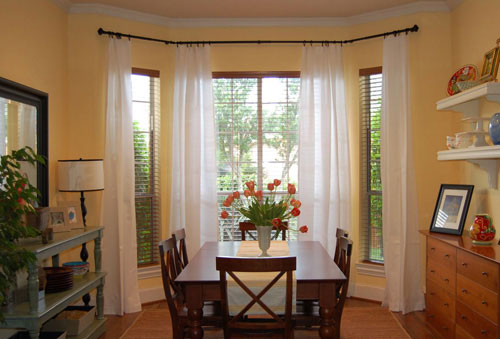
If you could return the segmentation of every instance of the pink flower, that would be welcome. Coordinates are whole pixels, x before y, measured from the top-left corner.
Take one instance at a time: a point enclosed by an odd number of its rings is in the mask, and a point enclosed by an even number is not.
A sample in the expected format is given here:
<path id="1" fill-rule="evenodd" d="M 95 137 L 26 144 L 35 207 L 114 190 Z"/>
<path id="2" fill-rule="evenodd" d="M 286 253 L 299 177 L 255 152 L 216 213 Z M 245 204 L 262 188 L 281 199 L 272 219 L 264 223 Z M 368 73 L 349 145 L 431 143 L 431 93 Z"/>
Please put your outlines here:
<path id="1" fill-rule="evenodd" d="M 272 225 L 276 227 L 280 226 L 281 224 L 281 220 L 278 218 L 274 218 L 272 221 Z"/>
<path id="2" fill-rule="evenodd" d="M 301 233 L 307 233 L 308 231 L 308 226 L 306 225 L 304 225 L 300 227 L 299 230 Z"/>
<path id="3" fill-rule="evenodd" d="M 296 193 L 296 189 L 294 185 L 292 184 L 288 184 L 288 191 L 290 194 L 294 194 Z"/>
<path id="4" fill-rule="evenodd" d="M 281 183 L 282 182 L 278 179 L 274 179 L 273 184 L 274 182 L 274 186 L 278 187 Z"/>
<path id="5" fill-rule="evenodd" d="M 290 213 L 291 213 L 292 216 L 297 217 L 299 214 L 300 216 L 300 211 L 299 209 L 295 207 L 295 208 L 292 209 Z"/>
<path id="6" fill-rule="evenodd" d="M 240 192 L 239 191 L 235 191 L 234 193 L 233 191 L 233 196 L 235 199 L 239 199 L 240 197 Z"/>
<path id="7" fill-rule="evenodd" d="M 255 186 L 255 183 L 253 181 L 250 181 L 246 182 L 246 185 L 250 191 L 254 190 Z"/>
<path id="8" fill-rule="evenodd" d="M 222 211 L 221 213 L 221 217 L 222 219 L 226 219 L 228 216 L 229 215 L 227 211 Z"/>
<path id="9" fill-rule="evenodd" d="M 273 191 L 274 189 L 274 184 L 272 183 L 268 183 L 267 187 L 269 191 Z"/>

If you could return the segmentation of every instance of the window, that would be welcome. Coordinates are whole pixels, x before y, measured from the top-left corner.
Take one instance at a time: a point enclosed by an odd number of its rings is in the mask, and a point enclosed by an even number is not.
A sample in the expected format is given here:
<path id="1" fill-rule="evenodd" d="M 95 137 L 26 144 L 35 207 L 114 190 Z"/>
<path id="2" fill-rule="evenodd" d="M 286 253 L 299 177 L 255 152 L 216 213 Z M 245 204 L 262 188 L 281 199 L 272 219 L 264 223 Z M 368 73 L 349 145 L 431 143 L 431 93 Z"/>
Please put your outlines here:
<path id="1" fill-rule="evenodd" d="M 219 220 L 219 240 L 224 241 L 242 239 L 238 227 L 240 217 L 235 215 L 235 211 L 223 207 L 222 203 L 228 194 L 236 190 L 243 191 L 243 181 L 254 180 L 258 189 L 262 189 L 275 178 L 282 180 L 280 193 L 285 195 L 288 183 L 298 184 L 298 104 L 300 81 L 299 72 L 246 72 L 242 73 L 214 73 L 213 78 L 214 103 L 215 107 L 217 132 L 217 164 L 218 168 L 217 189 L 219 209 L 227 209 L 231 217 Z M 296 219 L 294 224 L 290 223 L 290 227 L 296 227 Z M 291 232 L 288 236 L 294 236 L 295 232 Z"/>
<path id="2" fill-rule="evenodd" d="M 380 164 L 380 135 L 381 113 L 382 87 L 382 67 L 376 67 L 368 69 L 361 69 L 359 73 L 360 89 L 361 137 L 360 143 L 361 147 L 361 220 L 360 224 L 361 246 L 361 258 L 366 261 L 383 263 L 384 258 L 382 238 L 382 190 Z"/>
<path id="3" fill-rule="evenodd" d="M 135 196 L 137 239 L 137 250 L 138 266 L 155 264 L 159 262 L 157 246 L 160 232 L 160 198 L 159 175 L 159 127 L 160 112 L 159 89 L 159 72 L 155 71 L 133 68 L 132 75 L 133 119 L 135 169 Z"/>

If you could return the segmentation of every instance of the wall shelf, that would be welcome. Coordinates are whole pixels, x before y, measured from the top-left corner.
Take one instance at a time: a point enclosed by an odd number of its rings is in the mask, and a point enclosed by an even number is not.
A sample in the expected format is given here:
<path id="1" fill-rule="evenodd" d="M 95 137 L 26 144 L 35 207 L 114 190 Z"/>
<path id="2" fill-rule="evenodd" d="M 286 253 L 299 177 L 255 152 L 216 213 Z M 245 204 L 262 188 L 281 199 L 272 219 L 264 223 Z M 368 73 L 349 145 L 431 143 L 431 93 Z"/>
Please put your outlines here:
<path id="1" fill-rule="evenodd" d="M 489 101 L 500 103 L 500 83 L 494 82 L 487 82 L 469 89 L 457 94 L 441 100 L 436 103 L 437 110 L 450 110 L 463 113 L 465 118 L 478 118 L 480 101 L 483 98 Z M 467 148 L 442 151 L 437 152 L 437 160 L 466 160 L 478 166 L 487 172 L 489 188 L 498 188 L 498 161 L 500 158 L 500 146 L 486 146 L 476 147 L 472 146 Z"/>

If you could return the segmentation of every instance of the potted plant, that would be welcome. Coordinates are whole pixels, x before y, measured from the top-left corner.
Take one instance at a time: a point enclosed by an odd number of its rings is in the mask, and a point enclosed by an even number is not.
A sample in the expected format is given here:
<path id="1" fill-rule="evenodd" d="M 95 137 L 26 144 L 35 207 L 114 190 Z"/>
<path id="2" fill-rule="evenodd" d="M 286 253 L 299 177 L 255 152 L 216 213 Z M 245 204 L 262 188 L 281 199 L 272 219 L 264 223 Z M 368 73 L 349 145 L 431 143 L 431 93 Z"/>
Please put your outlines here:
<path id="1" fill-rule="evenodd" d="M 9 293 L 15 285 L 16 274 L 19 270 L 26 269 L 28 265 L 35 262 L 36 258 L 33 253 L 18 246 L 17 241 L 23 238 L 34 237 L 39 234 L 38 230 L 26 224 L 25 217 L 28 212 L 36 212 L 32 204 L 38 201 L 39 192 L 37 188 L 32 186 L 21 170 L 21 162 L 26 162 L 33 165 L 38 163 L 45 164 L 44 159 L 33 151 L 29 146 L 16 151 L 12 151 L 12 155 L 5 155 L 0 157 L 0 305 L 5 304 L 8 300 Z M 3 315 L 0 309 L 0 321 L 3 321 Z"/>
<path id="2" fill-rule="evenodd" d="M 265 198 L 261 190 L 255 190 L 255 184 L 252 180 L 245 183 L 247 189 L 243 191 L 244 200 L 241 196 L 240 192 L 236 191 L 229 195 L 223 203 L 223 206 L 229 207 L 234 204 L 234 208 L 242 215 L 256 225 L 259 247 L 262 251 L 261 256 L 268 256 L 267 251 L 270 245 L 272 227 L 275 226 L 278 230 L 274 237 L 276 239 L 281 231 L 289 229 L 282 222 L 298 216 L 300 213 L 301 202 L 293 198 L 297 188 L 292 184 L 288 184 L 288 194 L 277 200 L 276 194 L 281 182 L 279 179 L 274 179 L 273 182 L 268 184 L 267 187 L 270 192 Z M 221 218 L 225 219 L 230 215 L 224 209 L 221 213 Z M 299 228 L 300 232 L 304 233 L 308 231 L 308 227 L 305 225 Z"/>

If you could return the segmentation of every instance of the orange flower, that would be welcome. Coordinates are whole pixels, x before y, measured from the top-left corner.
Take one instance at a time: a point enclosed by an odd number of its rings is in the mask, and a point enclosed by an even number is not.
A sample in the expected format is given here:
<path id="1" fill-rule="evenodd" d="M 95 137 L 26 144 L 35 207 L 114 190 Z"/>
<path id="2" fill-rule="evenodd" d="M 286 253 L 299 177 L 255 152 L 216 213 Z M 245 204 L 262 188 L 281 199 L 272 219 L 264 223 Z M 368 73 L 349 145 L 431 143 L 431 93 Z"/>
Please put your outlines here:
<path id="1" fill-rule="evenodd" d="M 308 231 L 308 226 L 306 225 L 304 225 L 300 227 L 299 230 L 301 233 L 307 233 Z"/>
<path id="2" fill-rule="evenodd" d="M 292 209 L 290 213 L 291 213 L 292 216 L 297 217 L 299 214 L 300 216 L 300 211 L 299 209 L 295 207 L 295 208 Z"/>
<path id="3" fill-rule="evenodd" d="M 296 200 L 297 199 L 292 198 L 290 201 L 290 203 L 293 207 L 294 205 L 294 204 Z"/>
<path id="4" fill-rule="evenodd" d="M 249 190 L 244 190 L 244 196 L 248 198 L 251 194 Z"/>
<path id="5" fill-rule="evenodd" d="M 233 191 L 233 196 L 235 199 L 239 199 L 240 197 L 240 192 L 239 191 L 235 191 L 234 193 Z"/>
<path id="6" fill-rule="evenodd" d="M 231 204 L 234 200 L 234 198 L 232 194 L 230 194 L 226 199 L 227 202 L 228 200 Z"/>
<path id="7" fill-rule="evenodd" d="M 221 217 L 222 219 L 226 219 L 228 216 L 228 212 L 226 211 L 222 211 L 221 213 Z"/>
<path id="8" fill-rule="evenodd" d="M 231 202 L 226 199 L 223 203 L 223 206 L 228 207 L 232 206 L 231 205 Z"/>
<path id="9" fill-rule="evenodd" d="M 301 203 L 300 200 L 295 200 L 292 204 L 294 207 L 299 208 L 301 207 Z"/>
<path id="10" fill-rule="evenodd" d="M 288 184 L 288 191 L 290 194 L 294 194 L 296 193 L 296 189 L 294 185 L 292 184 Z"/>
<path id="11" fill-rule="evenodd" d="M 255 197 L 256 195 L 257 199 L 261 200 L 263 198 L 263 194 L 262 190 L 259 190 L 255 192 Z"/>
<path id="12" fill-rule="evenodd" d="M 267 187 L 269 191 L 273 191 L 274 189 L 274 184 L 272 183 L 268 183 Z"/>
<path id="13" fill-rule="evenodd" d="M 253 181 L 250 181 L 246 182 L 246 185 L 250 191 L 254 190 L 255 186 L 255 183 Z"/>
<path id="14" fill-rule="evenodd" d="M 278 179 L 274 179 L 273 184 L 274 182 L 274 186 L 278 187 L 281 183 L 282 182 Z"/>
<path id="15" fill-rule="evenodd" d="M 272 225 L 276 227 L 280 226 L 281 224 L 281 219 L 278 218 L 274 218 L 272 221 Z"/>

